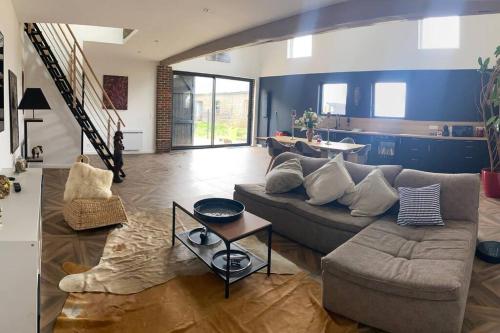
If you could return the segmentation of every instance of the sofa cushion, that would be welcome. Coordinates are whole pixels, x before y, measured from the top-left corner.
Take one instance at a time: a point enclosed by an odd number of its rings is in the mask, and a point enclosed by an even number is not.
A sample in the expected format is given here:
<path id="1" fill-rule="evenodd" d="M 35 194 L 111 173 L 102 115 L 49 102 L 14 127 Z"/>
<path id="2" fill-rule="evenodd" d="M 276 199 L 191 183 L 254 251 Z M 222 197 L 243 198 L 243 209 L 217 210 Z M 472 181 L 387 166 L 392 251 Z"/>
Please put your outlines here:
<path id="1" fill-rule="evenodd" d="M 473 257 L 477 228 L 477 224 L 464 221 L 447 220 L 446 227 L 425 226 L 417 227 L 406 227 L 398 226 L 395 222 L 395 217 L 387 216 L 371 224 L 347 242 L 322 259 L 323 270 L 340 278 L 365 287 L 386 293 L 407 297 L 431 300 L 456 300 L 467 290 L 469 278 L 465 276 Z"/>
<path id="2" fill-rule="evenodd" d="M 266 193 L 285 193 L 303 184 L 303 177 L 302 168 L 299 159 L 291 159 L 287 161 L 274 168 L 266 176 Z"/>
<path id="3" fill-rule="evenodd" d="M 397 202 L 399 198 L 397 190 L 392 187 L 388 182 L 380 169 L 375 169 L 368 174 L 361 182 L 354 187 L 354 191 L 345 194 L 338 202 L 349 207 L 352 216 L 377 216 L 383 214 Z"/>
<path id="4" fill-rule="evenodd" d="M 400 208 L 397 221 L 398 225 L 440 225 L 440 226 L 444 225 L 440 211 L 440 184 L 434 184 L 429 186 L 417 188 L 412 188 L 402 187 L 398 188 L 400 199 Z"/>
<path id="5" fill-rule="evenodd" d="M 305 177 L 303 184 L 309 197 L 308 203 L 314 205 L 323 205 L 341 198 L 346 192 L 350 192 L 354 190 L 354 183 L 351 178 L 344 165 L 342 154 L 339 154 L 327 163 L 317 170 Z"/>
<path id="6" fill-rule="evenodd" d="M 250 197 L 251 198 L 262 203 L 281 208 L 286 208 L 288 202 L 294 201 L 298 201 L 302 202 L 308 199 L 302 190 L 294 190 L 286 193 L 280 194 L 270 194 L 266 193 L 265 188 L 265 184 L 236 184 L 235 187 L 235 191 Z"/>
<path id="7" fill-rule="evenodd" d="M 479 195 L 480 181 L 479 175 L 475 174 L 446 174 L 432 173 L 408 169 L 405 169 L 397 176 L 394 187 L 423 187 L 439 183 L 441 187 L 441 214 L 443 219 L 448 220 L 467 220 L 473 222 L 478 222 Z"/>
<path id="8" fill-rule="evenodd" d="M 340 230 L 356 233 L 378 219 L 375 217 L 357 217 L 351 216 L 349 209 L 336 203 L 331 203 L 321 206 L 313 206 L 303 201 L 291 201 L 288 207 L 290 211 L 307 219 L 313 222 L 319 223 Z"/>
<path id="9" fill-rule="evenodd" d="M 359 164 L 345 161 L 344 164 L 355 184 L 360 182 L 372 171 L 378 167 L 383 173 L 388 182 L 393 186 L 396 178 L 402 170 L 402 165 L 384 165 L 376 166 Z M 290 152 L 286 152 L 279 155 L 275 160 L 273 164 L 273 168 L 290 159 L 297 158 L 300 160 L 302 166 L 304 178 L 305 177 L 318 169 L 331 160 L 327 158 L 315 158 L 307 157 Z"/>
<path id="10" fill-rule="evenodd" d="M 384 176 L 391 186 L 393 186 L 396 178 L 402 170 L 402 165 L 379 165 L 379 166 L 359 164 L 346 161 L 345 166 L 351 176 L 351 177 L 356 184 L 360 183 L 369 173 L 376 169 L 380 169 Z"/>
<path id="11" fill-rule="evenodd" d="M 355 217 L 351 216 L 349 210 L 345 207 L 335 203 L 331 203 L 323 206 L 313 206 L 306 203 L 307 197 L 304 192 L 299 189 L 283 194 L 269 194 L 265 192 L 265 186 L 262 184 L 241 184 L 235 186 L 235 191 L 261 203 L 275 207 L 286 209 L 314 223 L 321 224 L 325 226 L 344 231 L 357 233 L 378 218 L 372 217 Z"/>

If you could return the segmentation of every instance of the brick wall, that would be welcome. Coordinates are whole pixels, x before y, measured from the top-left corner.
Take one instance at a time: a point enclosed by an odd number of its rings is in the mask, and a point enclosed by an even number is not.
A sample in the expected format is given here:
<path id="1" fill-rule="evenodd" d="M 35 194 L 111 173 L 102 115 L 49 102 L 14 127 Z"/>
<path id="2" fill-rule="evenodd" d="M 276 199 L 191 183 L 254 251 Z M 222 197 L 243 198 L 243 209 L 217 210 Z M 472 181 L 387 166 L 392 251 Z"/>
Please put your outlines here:
<path id="1" fill-rule="evenodd" d="M 172 68 L 167 66 L 157 66 L 156 89 L 156 136 L 155 147 L 156 153 L 163 153 L 171 151 L 172 141 L 172 122 L 173 112 L 172 101 L 173 75 Z"/>

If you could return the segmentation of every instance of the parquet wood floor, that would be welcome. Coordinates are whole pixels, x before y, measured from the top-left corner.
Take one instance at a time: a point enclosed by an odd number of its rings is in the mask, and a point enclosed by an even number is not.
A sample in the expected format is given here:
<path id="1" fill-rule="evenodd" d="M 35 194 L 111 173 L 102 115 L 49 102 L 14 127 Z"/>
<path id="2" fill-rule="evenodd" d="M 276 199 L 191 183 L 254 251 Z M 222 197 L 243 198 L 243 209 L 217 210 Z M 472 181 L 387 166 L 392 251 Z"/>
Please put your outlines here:
<path id="1" fill-rule="evenodd" d="M 113 185 L 113 191 L 121 196 L 128 211 L 143 210 L 154 210 L 171 207 L 173 199 L 196 196 L 202 197 L 208 195 L 232 197 L 233 184 L 263 182 L 269 158 L 263 148 L 243 147 L 181 151 L 160 155 L 128 155 L 125 159 L 125 170 L 127 177 L 124 183 Z M 43 333 L 50 333 L 55 319 L 60 312 L 67 295 L 58 289 L 58 283 L 65 274 L 60 267 L 66 260 L 90 266 L 97 264 L 101 254 L 109 228 L 80 232 L 76 232 L 70 229 L 62 219 L 62 198 L 68 170 L 62 169 L 45 169 L 44 174 L 43 199 L 42 210 L 43 230 L 41 293 L 41 325 Z M 475 260 L 463 332 L 500 332 L 500 265 L 495 266 Z M 320 254 L 276 235 L 273 239 L 273 248 L 292 261 L 319 278 L 320 268 Z M 488 199 L 481 195 L 480 212 L 480 238 L 500 240 L 500 201 Z M 99 167 L 101 162 L 93 157 L 92 163 Z M 375 331 L 363 327 L 363 331 Z"/>

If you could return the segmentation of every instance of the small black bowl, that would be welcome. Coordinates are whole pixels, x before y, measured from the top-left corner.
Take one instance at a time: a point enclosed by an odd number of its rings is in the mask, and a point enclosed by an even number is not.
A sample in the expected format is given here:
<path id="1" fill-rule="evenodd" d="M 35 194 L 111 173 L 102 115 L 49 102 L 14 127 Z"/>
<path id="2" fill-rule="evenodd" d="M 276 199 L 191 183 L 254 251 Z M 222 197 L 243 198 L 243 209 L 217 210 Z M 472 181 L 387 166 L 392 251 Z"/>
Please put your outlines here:
<path id="1" fill-rule="evenodd" d="M 239 219 L 243 214 L 245 207 L 241 202 L 234 200 L 223 198 L 209 198 L 207 199 L 203 199 L 199 201 L 194 204 L 194 215 L 198 218 L 205 222 L 225 223 L 232 222 Z"/>
<path id="2" fill-rule="evenodd" d="M 489 263 L 495 264 L 499 264 L 500 262 L 500 242 L 492 241 L 485 241 L 479 243 L 476 248 L 476 255 L 481 259 Z"/>

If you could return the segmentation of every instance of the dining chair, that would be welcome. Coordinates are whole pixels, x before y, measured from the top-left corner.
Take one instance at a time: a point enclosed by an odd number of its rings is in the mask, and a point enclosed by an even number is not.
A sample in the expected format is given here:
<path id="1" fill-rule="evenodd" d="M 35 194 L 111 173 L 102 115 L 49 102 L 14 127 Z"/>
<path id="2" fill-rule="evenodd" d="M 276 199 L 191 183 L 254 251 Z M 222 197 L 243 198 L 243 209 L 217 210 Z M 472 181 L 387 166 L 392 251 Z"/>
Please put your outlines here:
<path id="1" fill-rule="evenodd" d="M 306 143 L 302 141 L 297 141 L 295 144 L 295 150 L 300 154 L 307 157 L 313 157 L 317 158 L 322 157 L 322 155 L 321 151 L 313 148 Z"/>
<path id="2" fill-rule="evenodd" d="M 351 137 L 346 137 L 339 141 L 340 143 L 344 143 L 355 144 L 355 140 Z"/>
<path id="3" fill-rule="evenodd" d="M 271 160 L 268 166 L 266 173 L 267 174 L 270 170 L 274 161 L 277 156 L 284 152 L 291 151 L 292 147 L 281 143 L 275 139 L 270 137 L 266 139 L 266 142 L 268 153 L 271 157 Z"/>
<path id="4" fill-rule="evenodd" d="M 368 155 L 371 150 L 371 144 L 366 144 L 364 147 L 352 152 L 348 153 L 346 159 L 347 161 L 359 164 L 367 164 L 368 160 Z"/>
<path id="5" fill-rule="evenodd" d="M 346 137 L 339 141 L 339 143 L 342 143 L 355 144 L 355 142 L 353 138 L 351 137 Z M 328 154 L 328 158 L 333 158 L 340 153 L 338 152 L 329 151 Z"/>

